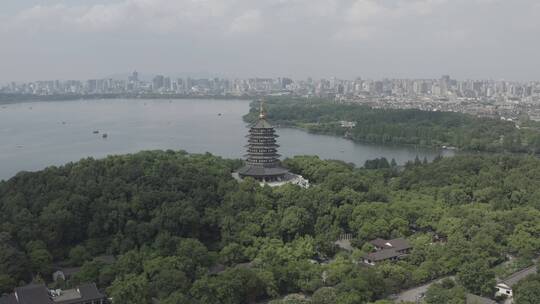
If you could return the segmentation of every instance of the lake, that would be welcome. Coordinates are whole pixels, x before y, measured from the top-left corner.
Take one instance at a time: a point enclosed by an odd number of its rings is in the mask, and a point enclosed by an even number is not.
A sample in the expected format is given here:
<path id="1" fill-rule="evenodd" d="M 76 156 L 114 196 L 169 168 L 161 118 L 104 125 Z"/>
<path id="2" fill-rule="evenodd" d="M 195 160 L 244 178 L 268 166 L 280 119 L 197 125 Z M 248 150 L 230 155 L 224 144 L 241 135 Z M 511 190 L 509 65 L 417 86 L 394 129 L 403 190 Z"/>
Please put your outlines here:
<path id="1" fill-rule="evenodd" d="M 8 179 L 20 171 L 32 171 L 39 170 L 51 165 L 60 165 L 87 157 L 101 158 L 113 154 L 131 153 L 143 150 L 165 149 L 184 150 L 194 153 L 202 153 L 207 152 L 228 158 L 241 158 L 245 153 L 246 136 L 248 126 L 241 117 L 249 111 L 249 101 L 243 100 L 180 99 L 176 100 L 109 99 L 107 100 L 78 100 L 68 101 L 19 103 L 0 106 L 0 179 Z M 392 146 L 355 143 L 340 137 L 310 134 L 301 130 L 280 127 L 277 131 L 279 135 L 280 153 L 285 157 L 297 155 L 317 155 L 324 159 L 337 159 L 363 166 L 365 160 L 381 157 L 394 158 L 400 165 L 418 156 L 430 160 L 440 154 L 447 155 L 453 152 L 402 146 Z M 107 133 L 107 138 L 103 138 L 103 133 Z"/>

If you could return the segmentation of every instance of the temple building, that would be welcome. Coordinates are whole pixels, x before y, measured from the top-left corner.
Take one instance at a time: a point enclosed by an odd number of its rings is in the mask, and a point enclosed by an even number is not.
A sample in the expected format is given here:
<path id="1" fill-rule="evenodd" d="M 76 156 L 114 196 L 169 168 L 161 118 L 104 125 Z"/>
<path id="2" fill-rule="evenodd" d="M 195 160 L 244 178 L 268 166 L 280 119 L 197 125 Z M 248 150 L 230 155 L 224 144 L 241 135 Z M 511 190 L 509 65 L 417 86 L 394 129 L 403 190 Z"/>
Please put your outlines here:
<path id="1" fill-rule="evenodd" d="M 278 145 L 276 139 L 278 136 L 273 127 L 266 119 L 266 115 L 262 101 L 260 107 L 259 118 L 251 127 L 247 136 L 248 140 L 245 165 L 232 175 L 240 179 L 248 177 L 254 178 L 263 184 L 268 184 L 271 186 L 277 186 L 286 183 L 293 183 L 305 187 L 309 185 L 308 181 L 298 175 L 290 173 L 287 169 L 282 167 L 278 152 Z"/>
<path id="2" fill-rule="evenodd" d="M 13 293 L 0 296 L 0 304 L 102 304 L 109 303 L 107 297 L 98 290 L 95 283 L 90 283 L 88 284 L 84 284 L 72 289 L 64 290 L 59 289 L 53 290 L 48 289 L 44 284 L 32 284 L 25 286 L 15 288 Z"/>

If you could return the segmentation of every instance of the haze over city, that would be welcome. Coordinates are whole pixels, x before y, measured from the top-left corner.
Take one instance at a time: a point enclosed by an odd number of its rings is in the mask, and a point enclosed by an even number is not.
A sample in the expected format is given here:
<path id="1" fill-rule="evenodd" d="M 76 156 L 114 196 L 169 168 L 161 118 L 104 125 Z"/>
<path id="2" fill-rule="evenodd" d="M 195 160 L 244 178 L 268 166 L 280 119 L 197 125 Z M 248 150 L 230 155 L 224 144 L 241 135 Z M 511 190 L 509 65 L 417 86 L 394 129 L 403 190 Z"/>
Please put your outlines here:
<path id="1" fill-rule="evenodd" d="M 352 79 L 356 76 L 378 78 L 436 78 L 448 73 L 459 79 L 540 80 L 540 61 L 535 60 L 540 49 L 540 2 L 533 0 L 506 1 L 502 0 L 296 0 L 292 1 L 272 0 L 257 1 L 237 0 L 175 1 L 159 0 L 83 1 L 77 0 L 67 1 L 3 0 L 0 15 L 0 38 L 3 42 L 0 51 L 0 82 L 52 79 L 85 79 L 130 72 L 135 68 L 146 74 L 170 73 L 203 74 L 230 77 L 340 77 Z"/>

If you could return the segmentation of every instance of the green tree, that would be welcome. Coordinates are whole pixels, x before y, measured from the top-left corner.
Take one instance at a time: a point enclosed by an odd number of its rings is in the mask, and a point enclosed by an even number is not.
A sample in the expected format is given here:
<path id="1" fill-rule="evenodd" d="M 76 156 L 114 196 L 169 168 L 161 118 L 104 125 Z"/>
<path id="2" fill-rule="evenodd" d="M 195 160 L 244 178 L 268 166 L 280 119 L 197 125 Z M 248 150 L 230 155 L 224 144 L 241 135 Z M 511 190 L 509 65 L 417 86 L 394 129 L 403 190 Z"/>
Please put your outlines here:
<path id="1" fill-rule="evenodd" d="M 100 275 L 101 271 L 105 268 L 105 264 L 100 261 L 94 260 L 85 262 L 78 273 L 74 277 L 72 283 L 80 284 L 81 283 L 91 283 L 100 282 Z"/>
<path id="2" fill-rule="evenodd" d="M 80 266 L 81 265 L 86 261 L 90 259 L 91 257 L 89 253 L 84 246 L 80 245 L 78 245 L 74 247 L 69 251 L 69 260 L 72 265 Z"/>
<path id="3" fill-rule="evenodd" d="M 229 265 L 233 265 L 233 264 L 245 261 L 246 258 L 244 254 L 244 248 L 240 245 L 236 243 L 231 243 L 227 245 L 220 251 L 220 259 L 224 264 Z"/>
<path id="4" fill-rule="evenodd" d="M 296 235 L 302 235 L 307 232 L 307 226 L 309 225 L 310 221 L 309 213 L 303 208 L 294 206 L 288 208 L 284 211 L 280 226 L 283 233 L 287 239 L 292 239 Z"/>
<path id="5" fill-rule="evenodd" d="M 426 292 L 424 300 L 426 304 L 440 304 L 442 303 L 447 304 L 465 304 L 466 294 L 464 290 L 460 287 L 453 284 L 450 285 L 442 283 L 435 283 L 430 286 Z"/>
<path id="6" fill-rule="evenodd" d="M 16 283 L 14 279 L 8 275 L 6 274 L 0 274 L 0 294 L 2 294 L 12 292 L 12 290 Z"/>
<path id="7" fill-rule="evenodd" d="M 249 269 L 241 268 L 232 268 L 213 277 L 204 277 L 198 280 L 194 283 L 190 293 L 202 304 L 234 304 L 251 303 L 261 296 L 265 294 L 265 285 L 259 278 L 255 272 Z"/>
<path id="8" fill-rule="evenodd" d="M 30 241 L 26 246 L 26 250 L 27 250 L 32 272 L 37 273 L 48 276 L 52 273 L 52 256 L 46 248 L 45 242 L 39 241 Z"/>
<path id="9" fill-rule="evenodd" d="M 335 289 L 331 287 L 323 287 L 319 289 L 312 295 L 311 302 L 313 304 L 332 304 L 336 303 L 337 299 L 337 295 Z"/>
<path id="10" fill-rule="evenodd" d="M 2 277 L 3 289 L 10 291 L 14 286 L 9 286 L 8 283 L 17 283 L 20 281 L 28 281 L 30 278 L 29 262 L 23 252 L 17 249 L 10 236 L 6 233 L 0 232 L 0 274 Z"/>
<path id="11" fill-rule="evenodd" d="M 197 304 L 197 302 L 193 299 L 192 299 L 185 295 L 179 292 L 174 292 L 169 296 L 160 302 L 160 303 L 165 304 Z"/>
<path id="12" fill-rule="evenodd" d="M 484 260 L 478 259 L 471 262 L 465 263 L 459 270 L 457 274 L 457 278 L 460 283 L 470 292 L 474 294 L 482 295 L 487 296 L 492 296 L 494 292 L 495 284 L 495 276 L 494 272 L 490 269 L 488 263 Z"/>
<path id="13" fill-rule="evenodd" d="M 113 304 L 146 304 L 151 302 L 151 299 L 149 283 L 147 279 L 144 275 L 138 275 L 131 274 L 122 278 L 115 280 L 111 286 L 107 290 L 108 293 L 113 300 Z"/>
<path id="14" fill-rule="evenodd" d="M 514 289 L 514 302 L 517 304 L 531 304 L 540 303 L 540 275 L 533 275 L 521 281 L 517 285 Z"/>

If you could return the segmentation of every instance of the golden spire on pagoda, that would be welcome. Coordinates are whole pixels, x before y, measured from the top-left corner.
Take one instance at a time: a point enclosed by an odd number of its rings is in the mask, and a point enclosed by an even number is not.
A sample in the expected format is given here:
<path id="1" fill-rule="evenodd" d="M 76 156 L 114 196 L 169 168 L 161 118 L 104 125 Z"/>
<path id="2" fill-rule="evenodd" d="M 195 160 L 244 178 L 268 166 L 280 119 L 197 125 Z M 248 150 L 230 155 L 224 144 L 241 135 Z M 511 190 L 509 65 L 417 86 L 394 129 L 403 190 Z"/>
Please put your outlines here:
<path id="1" fill-rule="evenodd" d="M 259 117 L 260 119 L 264 119 L 266 118 L 266 114 L 264 108 L 264 100 L 261 100 L 260 103 L 260 110 Z"/>

